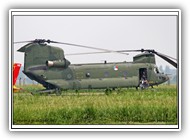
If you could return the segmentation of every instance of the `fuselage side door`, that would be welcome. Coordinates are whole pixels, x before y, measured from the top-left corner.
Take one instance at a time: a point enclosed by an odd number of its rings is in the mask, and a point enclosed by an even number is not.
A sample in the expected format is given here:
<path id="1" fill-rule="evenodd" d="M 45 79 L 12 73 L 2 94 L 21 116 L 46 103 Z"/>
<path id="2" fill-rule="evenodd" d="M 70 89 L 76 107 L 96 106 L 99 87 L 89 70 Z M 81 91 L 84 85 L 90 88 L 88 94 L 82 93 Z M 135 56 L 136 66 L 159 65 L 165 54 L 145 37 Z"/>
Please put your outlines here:
<path id="1" fill-rule="evenodd" d="M 140 68 L 139 71 L 139 81 L 146 80 L 148 80 L 148 72 L 147 68 Z"/>

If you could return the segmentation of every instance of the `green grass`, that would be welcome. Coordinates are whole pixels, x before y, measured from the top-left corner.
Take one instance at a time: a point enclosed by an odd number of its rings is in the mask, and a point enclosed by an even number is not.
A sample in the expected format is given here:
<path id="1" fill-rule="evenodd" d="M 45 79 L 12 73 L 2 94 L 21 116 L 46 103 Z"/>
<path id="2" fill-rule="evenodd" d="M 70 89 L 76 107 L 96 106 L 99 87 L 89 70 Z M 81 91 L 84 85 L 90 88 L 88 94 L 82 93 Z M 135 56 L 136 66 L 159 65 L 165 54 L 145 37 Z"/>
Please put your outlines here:
<path id="1" fill-rule="evenodd" d="M 177 124 L 177 95 L 176 86 L 169 86 L 164 85 L 151 89 L 144 90 L 126 89 L 122 89 L 118 91 L 115 91 L 108 95 L 105 95 L 103 90 L 92 90 L 94 91 L 81 90 L 78 95 L 73 91 L 63 92 L 61 96 L 52 95 L 50 96 L 33 96 L 28 92 L 43 88 L 40 86 L 31 86 L 21 87 L 26 90 L 24 90 L 20 93 L 14 93 L 13 100 L 13 123 L 16 124 Z"/>

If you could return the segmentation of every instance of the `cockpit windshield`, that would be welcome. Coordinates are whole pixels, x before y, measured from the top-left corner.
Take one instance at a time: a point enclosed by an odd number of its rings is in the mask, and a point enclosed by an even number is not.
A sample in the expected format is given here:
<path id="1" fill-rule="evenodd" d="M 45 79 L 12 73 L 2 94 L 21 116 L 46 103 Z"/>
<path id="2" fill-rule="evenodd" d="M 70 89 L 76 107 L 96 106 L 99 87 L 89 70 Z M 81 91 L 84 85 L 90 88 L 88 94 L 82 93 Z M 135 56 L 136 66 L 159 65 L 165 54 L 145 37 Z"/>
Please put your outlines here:
<path id="1" fill-rule="evenodd" d="M 154 71 L 157 75 L 159 72 L 158 68 L 156 67 L 155 66 Z"/>

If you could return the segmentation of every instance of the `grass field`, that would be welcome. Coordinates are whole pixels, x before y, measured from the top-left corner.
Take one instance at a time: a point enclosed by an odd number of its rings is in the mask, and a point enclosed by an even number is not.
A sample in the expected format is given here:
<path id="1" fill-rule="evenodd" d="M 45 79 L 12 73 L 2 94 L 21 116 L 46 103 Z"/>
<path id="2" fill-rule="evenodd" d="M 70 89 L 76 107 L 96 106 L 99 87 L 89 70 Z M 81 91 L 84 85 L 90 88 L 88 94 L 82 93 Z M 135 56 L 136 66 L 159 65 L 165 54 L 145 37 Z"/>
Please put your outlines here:
<path id="1" fill-rule="evenodd" d="M 137 90 L 133 88 L 129 89 L 124 89 L 113 91 L 110 95 L 105 95 L 103 90 L 91 90 L 93 91 L 82 90 L 77 94 L 73 91 L 64 92 L 59 96 L 54 95 L 46 96 L 42 95 L 40 96 L 36 95 L 34 96 L 29 93 L 36 90 L 42 89 L 42 87 L 36 85 L 34 86 L 26 86 L 22 87 L 23 91 L 19 93 L 14 93 L 13 98 L 13 124 L 17 125 L 18 124 L 60 124 L 121 124 L 177 124 L 178 120 L 177 116 L 178 114 L 177 105 L 178 103 L 176 86 L 172 85 L 169 86 L 165 85 L 145 90 Z"/>

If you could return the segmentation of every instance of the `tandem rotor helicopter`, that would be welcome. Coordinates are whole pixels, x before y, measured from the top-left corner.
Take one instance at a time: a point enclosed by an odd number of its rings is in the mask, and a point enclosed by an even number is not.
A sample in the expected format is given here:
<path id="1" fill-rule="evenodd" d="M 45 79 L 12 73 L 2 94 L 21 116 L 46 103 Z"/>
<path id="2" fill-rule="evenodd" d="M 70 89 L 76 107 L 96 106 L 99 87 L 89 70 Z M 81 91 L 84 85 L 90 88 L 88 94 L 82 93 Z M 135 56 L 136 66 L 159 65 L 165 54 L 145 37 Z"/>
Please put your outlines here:
<path id="1" fill-rule="evenodd" d="M 158 71 L 158 67 L 156 66 L 155 55 L 156 55 L 168 62 L 176 68 L 177 68 L 177 63 L 172 60 L 173 58 L 166 55 L 160 53 L 154 50 L 145 49 L 135 50 L 122 50 L 116 51 L 75 44 L 54 41 L 42 39 L 34 39 L 36 40 L 15 42 L 13 43 L 29 43 L 17 50 L 24 53 L 24 68 L 23 73 L 27 76 L 32 80 L 34 80 L 43 85 L 47 89 L 40 91 L 35 92 L 38 93 L 53 93 L 60 94 L 61 90 L 67 90 L 71 89 L 76 91 L 82 89 L 104 89 L 109 92 L 111 89 L 120 88 L 132 87 L 144 89 L 150 86 L 152 87 L 160 84 L 165 82 L 169 80 L 168 76 Z M 106 61 L 103 63 L 76 64 L 72 64 L 65 57 L 63 49 L 49 45 L 50 43 L 55 44 L 71 45 L 73 46 L 91 49 L 98 50 L 100 52 L 84 53 L 79 54 L 111 53 L 127 54 L 127 52 L 141 52 L 141 53 L 133 57 L 133 62 L 123 62 L 107 63 Z M 72 55 L 78 55 L 77 53 Z"/>

